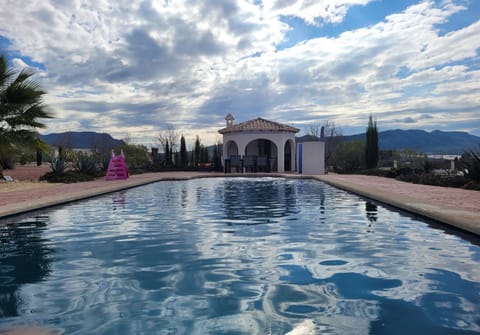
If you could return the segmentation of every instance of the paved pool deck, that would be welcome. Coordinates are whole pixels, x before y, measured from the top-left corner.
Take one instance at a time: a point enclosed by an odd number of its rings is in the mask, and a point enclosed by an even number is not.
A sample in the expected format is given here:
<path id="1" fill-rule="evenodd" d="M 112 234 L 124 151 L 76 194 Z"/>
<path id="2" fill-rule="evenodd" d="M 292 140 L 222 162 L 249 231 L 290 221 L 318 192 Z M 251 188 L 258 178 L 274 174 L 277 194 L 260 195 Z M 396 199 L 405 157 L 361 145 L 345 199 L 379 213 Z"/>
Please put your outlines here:
<path id="1" fill-rule="evenodd" d="M 290 174 L 233 174 L 194 172 L 163 172 L 161 173 L 149 173 L 131 176 L 128 180 L 107 181 L 100 179 L 94 181 L 71 184 L 60 184 L 28 183 L 16 186 L 10 187 L 5 183 L 0 184 L 0 218 L 3 218 L 43 208 L 122 190 L 163 180 L 184 180 L 196 178 L 248 176 L 278 176 L 290 178 L 313 178 L 354 193 L 408 211 L 475 234 L 480 236 L 480 192 L 454 188 L 420 185 L 403 182 L 388 178 L 359 175 L 339 175 L 333 174 L 313 176 Z"/>

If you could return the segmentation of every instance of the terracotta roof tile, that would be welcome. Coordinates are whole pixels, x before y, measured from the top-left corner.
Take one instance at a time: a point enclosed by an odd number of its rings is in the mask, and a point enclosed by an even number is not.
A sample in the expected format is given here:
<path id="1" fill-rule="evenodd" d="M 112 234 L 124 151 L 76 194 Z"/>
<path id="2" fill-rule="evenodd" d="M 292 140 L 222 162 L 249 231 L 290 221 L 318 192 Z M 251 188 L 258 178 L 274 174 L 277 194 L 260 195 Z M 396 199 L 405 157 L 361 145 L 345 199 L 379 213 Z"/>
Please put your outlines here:
<path id="1" fill-rule="evenodd" d="M 291 126 L 272 121 L 261 118 L 256 118 L 256 119 L 237 124 L 230 127 L 220 129 L 218 132 L 221 134 L 236 132 L 249 131 L 255 131 L 253 130 L 262 131 L 283 131 L 296 133 L 300 130 Z"/>

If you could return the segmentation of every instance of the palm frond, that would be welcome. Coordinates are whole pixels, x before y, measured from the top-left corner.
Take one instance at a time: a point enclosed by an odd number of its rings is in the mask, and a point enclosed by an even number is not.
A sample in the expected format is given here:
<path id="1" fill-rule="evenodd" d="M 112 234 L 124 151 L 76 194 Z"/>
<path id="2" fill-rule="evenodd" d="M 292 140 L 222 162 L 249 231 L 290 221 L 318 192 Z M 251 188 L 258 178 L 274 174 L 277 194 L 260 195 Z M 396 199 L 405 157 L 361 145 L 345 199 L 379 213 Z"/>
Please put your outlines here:
<path id="1" fill-rule="evenodd" d="M 9 69 L 6 58 L 0 55 L 0 143 L 14 144 L 21 143 L 35 144 L 38 139 L 35 130 L 37 128 L 44 128 L 45 124 L 40 120 L 54 117 L 47 111 L 43 101 L 43 96 L 47 93 L 40 88 L 40 84 L 31 78 L 35 73 L 29 69 L 25 69 L 16 74 L 13 69 Z"/>
<path id="2" fill-rule="evenodd" d="M 0 55 L 0 90 L 10 82 L 11 82 L 12 78 L 15 74 L 14 70 L 13 69 L 9 69 L 8 66 L 6 58 L 2 55 Z"/>

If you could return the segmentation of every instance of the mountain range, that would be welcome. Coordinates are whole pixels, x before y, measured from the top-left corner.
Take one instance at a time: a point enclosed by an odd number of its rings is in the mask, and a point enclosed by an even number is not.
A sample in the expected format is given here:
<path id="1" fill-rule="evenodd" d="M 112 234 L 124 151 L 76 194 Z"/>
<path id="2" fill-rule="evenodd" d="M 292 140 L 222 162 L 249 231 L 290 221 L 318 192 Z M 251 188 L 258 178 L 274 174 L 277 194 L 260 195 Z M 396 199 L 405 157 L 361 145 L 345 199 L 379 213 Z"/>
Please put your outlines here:
<path id="1" fill-rule="evenodd" d="M 379 146 L 381 150 L 390 150 L 395 149 L 397 150 L 412 149 L 420 153 L 428 154 L 461 155 L 465 150 L 478 149 L 480 144 L 480 137 L 472 135 L 466 132 L 452 131 L 441 131 L 437 130 L 430 132 L 422 130 L 390 130 L 379 132 Z M 366 137 L 365 133 L 348 136 L 343 136 L 344 141 L 360 140 L 365 141 Z"/>
<path id="2" fill-rule="evenodd" d="M 389 150 L 394 149 L 399 150 L 412 149 L 420 153 L 430 154 L 461 155 L 465 150 L 478 149 L 480 144 L 480 137 L 469 134 L 465 132 L 451 131 L 441 131 L 437 130 L 430 132 L 422 130 L 402 130 L 398 129 L 379 132 L 379 146 L 381 150 Z M 96 148 L 100 150 L 109 150 L 121 146 L 124 142 L 114 138 L 110 135 L 106 133 L 86 132 L 66 132 L 43 135 L 40 136 L 48 145 L 62 146 L 72 148 L 87 149 Z M 343 141 L 349 141 L 358 140 L 365 141 L 365 133 L 341 137 Z M 312 136 L 306 135 L 301 137 L 297 138 L 297 142 L 302 142 L 316 139 Z"/>
<path id="3" fill-rule="evenodd" d="M 99 133 L 86 131 L 84 132 L 72 132 L 54 133 L 39 136 L 43 141 L 52 146 L 63 146 L 64 148 L 85 149 L 91 149 L 95 148 L 101 151 L 112 150 L 110 149 L 116 148 L 124 144 L 122 140 L 114 139 L 109 133 Z"/>

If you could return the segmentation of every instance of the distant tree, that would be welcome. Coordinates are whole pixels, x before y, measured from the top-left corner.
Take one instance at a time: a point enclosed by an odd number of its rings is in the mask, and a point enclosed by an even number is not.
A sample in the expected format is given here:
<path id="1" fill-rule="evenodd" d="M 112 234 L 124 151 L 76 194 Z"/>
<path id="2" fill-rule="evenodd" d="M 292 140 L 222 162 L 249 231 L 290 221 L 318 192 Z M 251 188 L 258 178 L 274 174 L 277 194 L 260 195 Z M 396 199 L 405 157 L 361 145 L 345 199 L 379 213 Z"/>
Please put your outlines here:
<path id="1" fill-rule="evenodd" d="M 376 123 L 370 114 L 368 125 L 366 132 L 366 136 L 365 155 L 366 168 L 369 169 L 376 168 L 378 164 L 379 158 L 378 132 Z"/>
<path id="2" fill-rule="evenodd" d="M 469 179 L 480 183 L 480 150 L 477 151 L 473 150 L 465 151 L 462 155 L 460 159 L 460 165 L 464 170 L 465 176 Z"/>
<path id="3" fill-rule="evenodd" d="M 221 160 L 220 149 L 220 145 L 218 142 L 214 147 L 212 157 L 212 162 L 214 165 L 214 169 L 218 171 L 222 170 L 221 169 Z"/>
<path id="4" fill-rule="evenodd" d="M 120 147 L 124 151 L 125 159 L 126 163 L 130 170 L 131 169 L 141 168 L 149 163 L 149 155 L 147 147 L 140 145 L 126 143 Z"/>
<path id="5" fill-rule="evenodd" d="M 199 163 L 201 163 L 199 164 L 204 163 L 204 149 L 205 149 L 202 143 L 200 146 L 199 159 Z"/>
<path id="6" fill-rule="evenodd" d="M 194 165 L 196 168 L 199 164 L 201 159 L 201 145 L 200 140 L 198 134 L 196 137 L 194 149 Z"/>
<path id="7" fill-rule="evenodd" d="M 171 163 L 170 148 L 168 140 L 166 140 L 164 146 L 165 144 L 165 150 L 164 148 L 165 156 L 165 165 L 170 167 Z"/>
<path id="8" fill-rule="evenodd" d="M 42 150 L 38 149 L 36 151 L 36 162 L 37 166 L 41 166 L 42 164 L 43 153 Z"/>
<path id="9" fill-rule="evenodd" d="M 158 140 L 163 149 L 166 156 L 170 155 L 169 164 L 171 164 L 174 162 L 172 161 L 173 153 L 177 153 L 177 146 L 179 135 L 179 134 L 172 126 L 168 126 L 167 130 L 159 132 Z M 168 152 L 167 149 L 167 142 L 168 144 Z"/>
<path id="10" fill-rule="evenodd" d="M 180 154 L 179 152 L 175 152 L 177 153 L 173 154 L 173 159 L 174 165 L 177 167 L 181 165 L 179 165 L 180 163 Z"/>
<path id="11" fill-rule="evenodd" d="M 180 140 L 180 164 L 182 168 L 184 168 L 188 166 L 188 154 L 186 146 L 185 137 L 184 139 L 183 133 Z"/>
<path id="12" fill-rule="evenodd" d="M 209 155 L 208 148 L 203 145 L 201 145 L 201 152 L 200 159 L 201 163 L 208 163 L 209 161 Z"/>
<path id="13" fill-rule="evenodd" d="M 22 70 L 17 74 L 13 69 L 8 67 L 6 58 L 0 55 L 0 153 L 8 153 L 14 151 L 20 146 L 30 146 L 36 149 L 46 148 L 46 146 L 38 137 L 37 128 L 45 128 L 45 124 L 40 121 L 40 119 L 52 118 L 51 114 L 47 112 L 43 100 L 43 96 L 47 93 L 40 88 L 38 83 L 30 78 L 35 74 L 31 71 L 26 69 Z M 0 157 L 1 161 L 9 157 Z"/>
<path id="14" fill-rule="evenodd" d="M 362 169 L 365 165 L 365 143 L 362 141 L 349 141 L 340 143 L 337 148 L 332 157 L 332 163 L 338 172 L 351 173 Z"/>
<path id="15" fill-rule="evenodd" d="M 427 155 L 420 153 L 413 149 L 403 149 L 400 153 L 400 155 L 404 161 L 408 164 L 409 167 L 418 172 L 424 171 L 428 164 L 427 162 L 428 160 Z"/>

